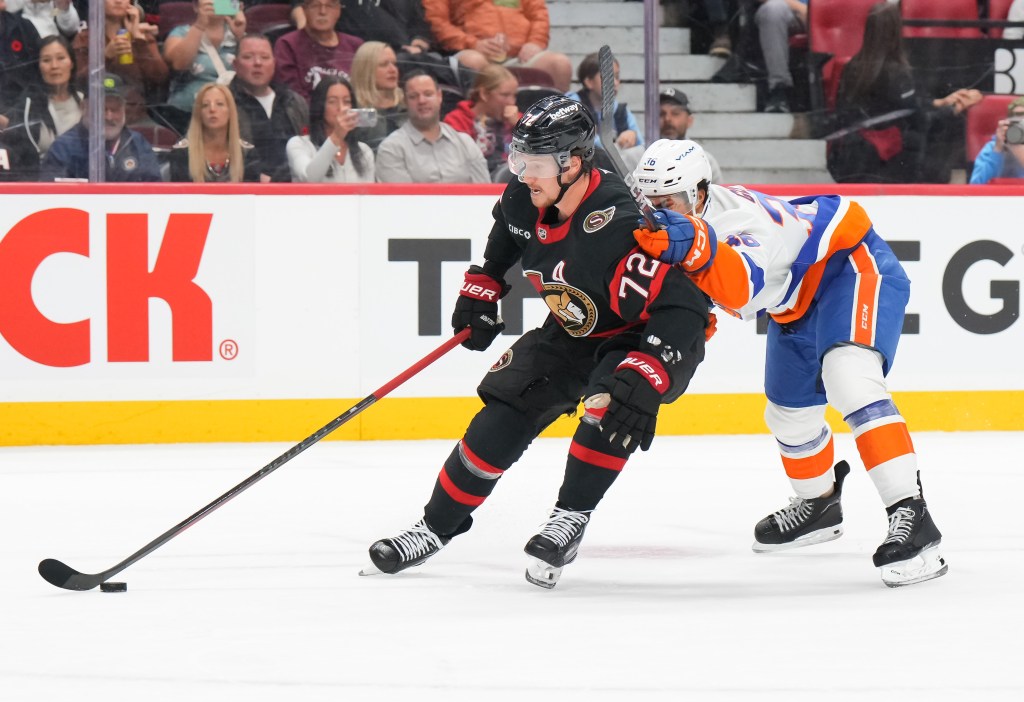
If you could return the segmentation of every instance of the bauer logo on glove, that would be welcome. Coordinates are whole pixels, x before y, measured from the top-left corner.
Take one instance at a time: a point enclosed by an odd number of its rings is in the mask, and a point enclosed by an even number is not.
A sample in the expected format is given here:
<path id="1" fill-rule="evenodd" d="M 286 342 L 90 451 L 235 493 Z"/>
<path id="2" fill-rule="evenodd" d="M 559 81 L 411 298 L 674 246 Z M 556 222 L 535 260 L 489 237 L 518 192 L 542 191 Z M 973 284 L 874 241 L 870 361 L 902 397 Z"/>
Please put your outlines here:
<path id="1" fill-rule="evenodd" d="M 665 228 L 652 231 L 643 226 L 634 231 L 634 236 L 641 248 L 649 255 L 657 257 L 660 261 L 671 264 L 678 264 L 689 273 L 698 273 L 710 265 L 717 251 L 717 239 L 713 228 L 702 219 L 665 209 L 658 209 L 654 214 L 657 223 Z"/>

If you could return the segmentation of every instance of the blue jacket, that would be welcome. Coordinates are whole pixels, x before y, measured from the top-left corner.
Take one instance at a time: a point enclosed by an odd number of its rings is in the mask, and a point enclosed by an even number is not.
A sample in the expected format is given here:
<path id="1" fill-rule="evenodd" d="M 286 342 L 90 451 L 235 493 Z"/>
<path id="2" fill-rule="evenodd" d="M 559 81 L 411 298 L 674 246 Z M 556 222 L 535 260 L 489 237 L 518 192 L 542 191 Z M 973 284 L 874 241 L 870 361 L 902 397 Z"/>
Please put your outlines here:
<path id="1" fill-rule="evenodd" d="M 994 178 L 1019 178 L 1024 179 L 1024 166 L 1005 147 L 1002 153 L 995 151 L 995 136 L 982 149 L 975 159 L 969 183 L 974 184 L 986 184 Z"/>
<path id="2" fill-rule="evenodd" d="M 159 164 L 150 144 L 138 133 L 125 128 L 121 133 L 115 153 L 107 153 L 106 182 L 157 182 L 162 181 Z M 56 178 L 89 178 L 88 129 L 80 122 L 56 139 L 48 151 L 41 164 L 41 180 L 52 180 Z"/>

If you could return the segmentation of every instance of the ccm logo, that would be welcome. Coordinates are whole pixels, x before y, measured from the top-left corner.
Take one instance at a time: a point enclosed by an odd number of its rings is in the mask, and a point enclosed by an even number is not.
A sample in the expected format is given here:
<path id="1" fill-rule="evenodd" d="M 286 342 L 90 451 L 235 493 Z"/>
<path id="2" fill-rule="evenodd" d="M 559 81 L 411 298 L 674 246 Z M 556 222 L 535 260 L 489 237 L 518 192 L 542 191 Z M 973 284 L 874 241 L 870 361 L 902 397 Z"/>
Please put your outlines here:
<path id="1" fill-rule="evenodd" d="M 640 358 L 629 356 L 622 361 L 619 365 L 620 368 L 626 366 L 630 367 L 644 375 L 656 390 L 665 384 L 661 376 L 660 370 L 655 368 L 646 361 Z"/>
<path id="2" fill-rule="evenodd" d="M 148 215 L 134 214 L 108 214 L 106 220 L 106 314 L 107 360 L 111 362 L 145 362 L 149 360 L 149 299 L 161 298 L 170 309 L 172 318 L 172 357 L 174 361 L 211 361 L 213 352 L 212 335 L 212 303 L 207 293 L 195 283 L 213 214 L 171 214 L 154 265 L 150 270 Z M 36 270 L 49 256 L 65 252 L 90 257 L 89 214 L 79 209 L 61 208 L 39 211 L 19 221 L 0 241 L 0 334 L 21 356 L 40 364 L 53 367 L 73 367 L 90 363 L 91 322 L 88 318 L 68 323 L 54 322 L 42 314 L 33 299 L 32 286 Z"/>
<path id="3" fill-rule="evenodd" d="M 484 287 L 480 285 L 472 283 L 464 283 L 461 290 L 464 295 L 478 299 L 483 300 L 498 301 L 498 291 L 492 288 Z"/>

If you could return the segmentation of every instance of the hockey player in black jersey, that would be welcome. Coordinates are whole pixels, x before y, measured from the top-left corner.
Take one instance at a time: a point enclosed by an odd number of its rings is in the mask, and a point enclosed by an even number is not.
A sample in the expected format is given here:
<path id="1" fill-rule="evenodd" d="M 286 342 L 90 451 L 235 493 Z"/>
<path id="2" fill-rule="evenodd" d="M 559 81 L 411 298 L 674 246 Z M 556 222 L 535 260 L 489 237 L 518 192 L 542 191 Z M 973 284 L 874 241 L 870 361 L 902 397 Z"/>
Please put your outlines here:
<path id="1" fill-rule="evenodd" d="M 624 182 L 616 175 L 593 168 L 595 125 L 589 113 L 575 100 L 553 95 L 531 106 L 514 128 L 508 166 L 519 179 L 509 184 L 497 203 L 482 266 L 469 267 L 451 321 L 456 332 L 468 327 L 473 331 L 464 346 L 482 352 L 505 328 L 498 314 L 498 301 L 509 289 L 504 275 L 517 262 L 551 311 L 542 326 L 523 335 L 494 364 L 477 389 L 484 404 L 443 465 L 421 519 L 400 534 L 377 541 L 368 549 L 374 568 L 363 573 L 396 573 L 423 562 L 472 526 L 472 514 L 539 433 L 561 415 L 575 413 L 582 399 L 585 410 L 569 448 L 563 483 L 547 523 L 527 542 L 527 580 L 544 588 L 555 587 L 563 566 L 573 561 L 591 515 L 636 448 L 650 448 L 660 406 L 681 396 L 703 356 L 708 316 L 707 300 L 685 274 L 642 253 L 632 236 L 640 213 Z"/>

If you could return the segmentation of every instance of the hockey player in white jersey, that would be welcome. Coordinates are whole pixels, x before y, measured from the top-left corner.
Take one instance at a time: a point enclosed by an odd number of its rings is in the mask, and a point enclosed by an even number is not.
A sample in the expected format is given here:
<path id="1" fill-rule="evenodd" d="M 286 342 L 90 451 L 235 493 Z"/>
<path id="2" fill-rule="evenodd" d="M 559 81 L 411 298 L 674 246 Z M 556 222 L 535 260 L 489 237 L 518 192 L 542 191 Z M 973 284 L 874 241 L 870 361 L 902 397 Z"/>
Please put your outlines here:
<path id="1" fill-rule="evenodd" d="M 754 551 L 767 552 L 824 542 L 842 536 L 841 486 L 850 469 L 845 460 L 834 464 L 833 437 L 825 418 L 826 403 L 838 410 L 853 432 L 861 459 L 888 513 L 889 531 L 872 558 L 885 584 L 893 587 L 925 581 L 946 574 L 948 566 L 939 552 L 941 537 L 922 494 L 916 454 L 906 425 L 885 383 L 897 349 L 911 283 L 890 248 L 877 234 L 860 204 L 834 194 L 787 201 L 741 187 L 712 185 L 711 169 L 701 147 L 690 140 L 662 140 L 649 146 L 634 173 L 637 184 L 656 208 L 661 230 L 638 229 L 634 234 L 646 253 L 682 267 L 719 308 L 744 320 L 769 315 L 765 383 L 767 402 L 765 419 L 778 444 L 784 468 L 796 493 L 789 504 L 756 524 Z"/>

